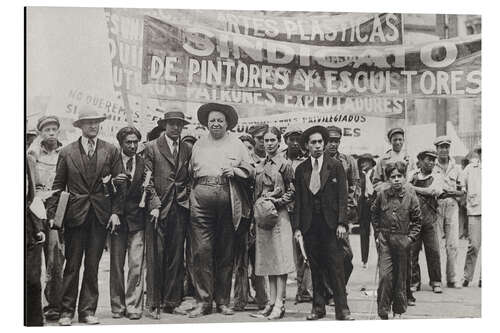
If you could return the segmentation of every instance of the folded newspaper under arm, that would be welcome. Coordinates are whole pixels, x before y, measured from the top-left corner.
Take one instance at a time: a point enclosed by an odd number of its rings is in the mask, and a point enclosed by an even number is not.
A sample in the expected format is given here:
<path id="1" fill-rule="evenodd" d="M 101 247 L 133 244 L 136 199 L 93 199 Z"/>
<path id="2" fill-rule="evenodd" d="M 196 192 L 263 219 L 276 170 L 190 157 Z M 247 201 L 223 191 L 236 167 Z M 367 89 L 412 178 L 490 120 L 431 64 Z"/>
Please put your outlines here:
<path id="1" fill-rule="evenodd" d="M 67 206 L 69 199 L 69 192 L 63 191 L 62 190 L 59 200 L 55 214 L 53 228 L 56 229 L 61 229 Z"/>

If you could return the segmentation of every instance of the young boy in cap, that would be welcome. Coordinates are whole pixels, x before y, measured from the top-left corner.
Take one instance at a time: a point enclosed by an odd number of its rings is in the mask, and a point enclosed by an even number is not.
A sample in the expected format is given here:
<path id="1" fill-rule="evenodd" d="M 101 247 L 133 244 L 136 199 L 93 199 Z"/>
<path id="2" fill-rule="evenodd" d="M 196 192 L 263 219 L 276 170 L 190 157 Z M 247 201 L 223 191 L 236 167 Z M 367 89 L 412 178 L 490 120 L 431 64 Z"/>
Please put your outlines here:
<path id="1" fill-rule="evenodd" d="M 52 185 L 56 174 L 56 165 L 62 145 L 58 139 L 60 124 L 59 117 L 51 115 L 41 116 L 37 123 L 37 130 L 39 134 L 28 150 L 28 156 L 34 163 L 35 185 L 37 194 L 47 193 L 52 189 Z M 61 299 L 60 290 L 62 283 L 62 275 L 64 262 L 63 243 L 61 231 L 51 229 L 47 224 L 44 232 L 47 236 L 43 248 L 46 269 L 45 286 L 44 293 L 47 303 L 43 310 L 46 321 L 53 321 L 59 319 L 59 307 Z"/>
<path id="2" fill-rule="evenodd" d="M 441 233 L 441 238 L 445 238 L 446 250 L 446 279 L 448 288 L 460 288 L 457 278 L 457 273 L 456 268 L 458 252 L 459 238 L 459 208 L 458 201 L 463 194 L 460 181 L 461 175 L 461 168 L 450 156 L 451 139 L 447 136 L 439 136 L 434 142 L 438 156 L 435 168 L 435 172 L 441 176 L 443 180 L 443 192 L 438 198 L 439 209 L 438 210 L 438 226 Z"/>
<path id="3" fill-rule="evenodd" d="M 442 293 L 441 284 L 441 268 L 438 232 L 436 223 L 438 207 L 437 197 L 442 193 L 442 180 L 440 176 L 433 173 L 437 153 L 432 150 L 424 150 L 418 154 L 417 158 L 419 162 L 420 168 L 413 176 L 410 182 L 418 196 L 422 217 L 422 223 L 420 232 L 412 244 L 411 251 L 411 285 L 416 287 L 421 285 L 420 268 L 418 261 L 422 245 L 424 245 L 430 283 L 430 285 L 434 293 Z"/>

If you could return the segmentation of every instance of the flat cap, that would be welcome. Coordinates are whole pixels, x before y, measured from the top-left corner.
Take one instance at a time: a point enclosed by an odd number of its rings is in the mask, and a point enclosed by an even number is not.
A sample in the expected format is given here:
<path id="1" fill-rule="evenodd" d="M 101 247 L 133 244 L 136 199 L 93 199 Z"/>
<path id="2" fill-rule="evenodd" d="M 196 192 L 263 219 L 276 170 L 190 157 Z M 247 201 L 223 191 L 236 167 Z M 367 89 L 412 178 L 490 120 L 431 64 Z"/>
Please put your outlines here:
<path id="1" fill-rule="evenodd" d="M 331 125 L 333 126 L 328 126 L 327 129 L 329 133 L 329 137 L 332 138 L 341 138 L 342 136 L 342 129 L 336 126 Z"/>
<path id="2" fill-rule="evenodd" d="M 436 151 L 432 149 L 427 149 L 422 151 L 417 155 L 417 157 L 420 161 L 421 160 L 427 156 L 431 157 L 435 159 L 438 157 L 436 156 L 438 156 Z"/>
<path id="3" fill-rule="evenodd" d="M 286 141 L 289 136 L 293 134 L 302 135 L 303 132 L 301 128 L 297 125 L 290 125 L 287 129 L 284 135 L 284 140 Z"/>
<path id="4" fill-rule="evenodd" d="M 404 137 L 405 133 L 404 130 L 402 128 L 396 127 L 398 128 L 393 128 L 388 131 L 387 136 L 388 140 L 390 141 L 393 135 L 396 134 L 402 134 Z"/>
<path id="5" fill-rule="evenodd" d="M 435 139 L 434 144 L 436 146 L 443 145 L 441 144 L 446 144 L 451 145 L 451 139 L 446 135 L 442 135 L 444 136 L 440 136 Z"/>
<path id="6" fill-rule="evenodd" d="M 37 130 L 40 131 L 42 130 L 44 126 L 50 123 L 54 123 L 57 124 L 58 128 L 60 127 L 60 122 L 58 117 L 54 115 L 45 115 L 40 118 L 37 123 Z"/>

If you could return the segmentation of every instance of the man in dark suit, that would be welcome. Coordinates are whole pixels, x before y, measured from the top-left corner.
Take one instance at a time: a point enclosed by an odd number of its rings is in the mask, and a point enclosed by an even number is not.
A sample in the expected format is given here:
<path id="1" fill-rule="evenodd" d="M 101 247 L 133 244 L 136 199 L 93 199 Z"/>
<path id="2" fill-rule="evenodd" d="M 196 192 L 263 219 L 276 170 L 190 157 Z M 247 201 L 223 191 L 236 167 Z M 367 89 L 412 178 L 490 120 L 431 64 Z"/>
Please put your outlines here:
<path id="1" fill-rule="evenodd" d="M 145 170 L 145 164 L 143 158 L 137 154 L 138 145 L 141 139 L 141 133 L 134 127 L 124 127 L 118 131 L 116 136 L 121 148 L 121 159 L 122 163 L 118 163 L 116 173 L 119 173 L 113 180 L 116 190 L 116 194 L 119 198 L 123 213 L 120 217 L 121 223 L 117 230 L 111 230 L 110 257 L 110 297 L 112 314 L 113 318 L 120 318 L 125 315 L 133 321 L 141 318 L 143 309 L 144 265 L 144 237 L 145 219 L 144 208 L 140 207 L 143 189 L 143 178 Z M 124 285 L 124 271 L 125 257 L 128 252 L 128 274 L 126 291 Z"/>
<path id="2" fill-rule="evenodd" d="M 48 219 L 52 227 L 60 192 L 67 190 L 70 195 L 63 224 L 64 230 L 65 257 L 66 261 L 63 275 L 61 309 L 59 322 L 60 326 L 69 326 L 74 315 L 78 293 L 79 275 L 81 263 L 84 256 L 84 273 L 79 297 L 78 312 L 79 321 L 88 324 L 98 324 L 99 320 L 95 315 L 98 299 L 98 269 L 106 238 L 106 226 L 115 226 L 119 225 L 120 208 L 116 201 L 106 193 L 104 181 L 117 174 L 112 174 L 116 167 L 116 163 L 121 163 L 120 152 L 115 146 L 97 138 L 99 131 L 100 123 L 107 118 L 89 106 L 80 107 L 79 118 L 72 124 L 81 129 L 82 135 L 79 139 L 63 148 L 59 155 L 52 190 L 59 190 L 48 202 Z"/>
<path id="3" fill-rule="evenodd" d="M 165 312 L 184 315 L 188 313 L 179 307 L 182 301 L 182 297 L 184 273 L 184 249 L 186 226 L 189 218 L 188 169 L 191 151 L 186 143 L 180 141 L 182 129 L 188 122 L 182 112 L 175 109 L 165 113 L 163 121 L 166 132 L 147 144 L 144 151 L 146 170 L 152 171 L 149 205 L 149 220 L 157 220 L 157 223 L 146 223 L 147 283 L 147 302 L 150 316 L 159 320 L 158 310 L 162 307 Z"/>
<path id="4" fill-rule="evenodd" d="M 315 320 L 323 318 L 326 314 L 325 305 L 327 301 L 326 297 L 325 278 L 329 279 L 328 283 L 334 290 L 336 320 L 353 320 L 347 302 L 343 261 L 343 251 L 341 239 L 345 237 L 347 232 L 346 214 L 347 210 L 347 189 L 345 172 L 342 163 L 322 153 L 329 136 L 328 130 L 321 126 L 314 126 L 304 131 L 302 138 L 302 146 L 309 151 L 310 157 L 296 168 L 295 176 L 296 188 L 296 207 L 295 238 L 299 241 L 303 237 L 306 253 L 310 262 L 313 285 L 313 310 L 306 320 Z"/>

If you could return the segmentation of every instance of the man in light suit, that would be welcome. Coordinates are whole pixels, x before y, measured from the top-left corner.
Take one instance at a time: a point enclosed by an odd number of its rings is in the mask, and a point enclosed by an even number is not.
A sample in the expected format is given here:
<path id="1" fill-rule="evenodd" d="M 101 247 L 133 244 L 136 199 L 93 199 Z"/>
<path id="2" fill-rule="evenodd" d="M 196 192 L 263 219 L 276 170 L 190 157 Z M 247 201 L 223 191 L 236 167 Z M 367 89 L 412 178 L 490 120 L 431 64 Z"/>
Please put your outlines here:
<path id="1" fill-rule="evenodd" d="M 81 263 L 84 256 L 84 274 L 79 296 L 78 313 L 79 321 L 90 325 L 100 323 L 95 315 L 98 299 L 98 269 L 106 238 L 106 226 L 116 227 L 119 223 L 120 208 L 115 199 L 107 194 L 103 180 L 116 175 L 112 173 L 117 163 L 121 163 L 119 150 L 111 144 L 97 138 L 99 131 L 100 123 L 106 119 L 91 107 L 85 105 L 80 108 L 78 119 L 72 124 L 81 129 L 82 135 L 79 139 L 63 148 L 59 155 L 52 190 L 59 190 L 48 202 L 48 219 L 52 227 L 60 192 L 67 190 L 70 195 L 63 224 L 66 263 L 64 269 L 61 293 L 62 297 L 59 324 L 63 326 L 70 326 L 74 315 L 78 293 L 79 276 Z"/>
<path id="2" fill-rule="evenodd" d="M 296 188 L 296 214 L 295 237 L 298 241 L 303 237 L 306 253 L 310 262 L 313 285 L 313 310 L 306 320 L 315 320 L 323 318 L 326 314 L 325 305 L 327 301 L 325 283 L 324 278 L 329 279 L 328 283 L 334 290 L 336 320 L 352 320 L 347 303 L 343 258 L 343 249 L 341 239 L 345 237 L 347 232 L 346 214 L 347 210 L 347 190 L 345 170 L 340 162 L 324 154 L 324 147 L 329 137 L 328 130 L 322 126 L 314 126 L 304 131 L 301 142 L 304 148 L 309 151 L 310 157 L 296 168 L 295 176 Z"/>
<path id="3" fill-rule="evenodd" d="M 147 302 L 150 317 L 159 319 L 159 309 L 163 308 L 164 312 L 183 315 L 188 314 L 180 306 L 182 299 L 184 272 L 184 248 L 186 232 L 186 225 L 189 219 L 188 168 L 191 152 L 189 146 L 180 140 L 183 127 L 189 123 L 181 111 L 174 109 L 165 113 L 162 123 L 165 127 L 165 133 L 160 135 L 157 139 L 148 143 L 145 148 L 144 154 L 146 169 L 152 172 L 150 187 L 149 214 L 146 224 L 147 280 Z M 157 223 L 148 223 L 156 219 Z"/>
<path id="4" fill-rule="evenodd" d="M 144 265 L 144 243 L 145 209 L 140 207 L 143 190 L 143 178 L 145 171 L 145 164 L 143 158 L 136 153 L 141 139 L 141 134 L 136 128 L 127 126 L 119 130 L 116 136 L 121 148 L 121 159 L 122 163 L 118 163 L 116 172 L 118 175 L 112 180 L 122 207 L 121 223 L 119 227 L 111 232 L 110 253 L 110 296 L 112 317 L 116 319 L 126 316 L 133 321 L 141 318 L 143 309 Z M 127 285 L 125 290 L 124 271 L 125 259 L 128 255 L 128 270 Z"/>

